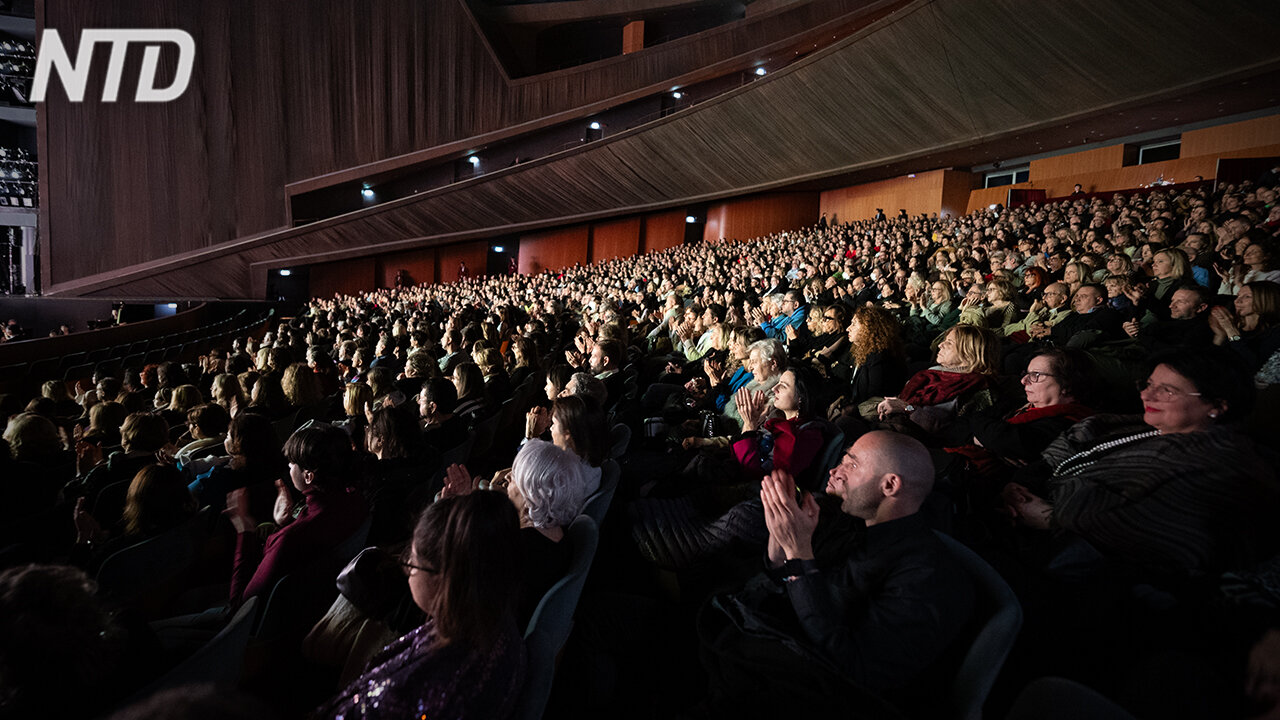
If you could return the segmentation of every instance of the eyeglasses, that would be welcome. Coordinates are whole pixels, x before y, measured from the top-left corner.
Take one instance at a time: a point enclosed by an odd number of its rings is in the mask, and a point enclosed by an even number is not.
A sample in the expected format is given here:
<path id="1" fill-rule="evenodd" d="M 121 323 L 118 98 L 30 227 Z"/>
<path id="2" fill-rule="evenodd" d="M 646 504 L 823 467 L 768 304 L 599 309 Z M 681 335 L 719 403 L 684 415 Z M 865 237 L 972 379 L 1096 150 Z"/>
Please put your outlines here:
<path id="1" fill-rule="evenodd" d="M 1027 371 L 1023 373 L 1022 378 L 1033 384 L 1037 384 L 1043 381 L 1047 378 L 1056 377 L 1052 374 L 1043 372 L 1033 371 Z"/>
<path id="2" fill-rule="evenodd" d="M 1048 296 L 1052 295 L 1053 296 L 1064 296 L 1067 294 L 1062 292 L 1050 291 L 1045 291 L 1042 295 Z"/>
<path id="3" fill-rule="evenodd" d="M 416 570 L 433 575 L 438 573 L 438 570 L 426 566 L 416 565 L 407 560 L 400 560 L 399 563 L 406 575 L 410 574 L 412 570 Z"/>
<path id="4" fill-rule="evenodd" d="M 1185 391 L 1170 385 L 1153 385 L 1149 379 L 1144 379 L 1136 381 L 1136 386 L 1140 393 L 1150 390 L 1157 400 L 1168 402 L 1175 400 L 1181 396 L 1190 396 L 1201 397 L 1202 393 Z"/>

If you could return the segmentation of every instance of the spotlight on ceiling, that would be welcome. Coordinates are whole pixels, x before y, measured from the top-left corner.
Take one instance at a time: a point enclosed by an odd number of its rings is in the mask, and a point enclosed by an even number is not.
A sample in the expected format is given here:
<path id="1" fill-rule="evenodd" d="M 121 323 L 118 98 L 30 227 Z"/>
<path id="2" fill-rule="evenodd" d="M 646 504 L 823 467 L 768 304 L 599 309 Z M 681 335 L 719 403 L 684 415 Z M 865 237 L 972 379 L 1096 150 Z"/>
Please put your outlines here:
<path id="1" fill-rule="evenodd" d="M 589 129 L 594 130 L 601 130 L 601 125 L 598 121 L 594 121 L 589 124 Z"/>
<path id="2" fill-rule="evenodd" d="M 672 97 L 677 100 L 681 99 L 683 97 L 683 93 L 679 92 L 680 91 L 676 91 L 672 93 Z"/>
<path id="3" fill-rule="evenodd" d="M 766 75 L 767 71 L 762 67 L 758 67 L 753 73 L 758 76 L 762 76 Z"/>
<path id="4" fill-rule="evenodd" d="M 695 223 L 697 222 L 697 218 L 693 215 L 687 215 L 685 219 L 686 223 L 691 223 L 689 224 Z"/>
<path id="5" fill-rule="evenodd" d="M 371 188 L 366 186 L 362 190 L 362 196 L 366 199 L 372 199 L 374 196 L 374 192 Z"/>
<path id="6" fill-rule="evenodd" d="M 289 277 L 292 273 L 291 269 L 280 269 L 278 272 L 279 276 L 284 277 Z"/>
<path id="7" fill-rule="evenodd" d="M 468 158 L 468 162 L 474 167 L 478 167 L 480 160 L 478 156 L 472 156 Z"/>
<path id="8" fill-rule="evenodd" d="M 498 253 L 502 253 L 505 251 L 505 247 L 501 245 L 496 245 L 492 247 L 493 252 Z"/>

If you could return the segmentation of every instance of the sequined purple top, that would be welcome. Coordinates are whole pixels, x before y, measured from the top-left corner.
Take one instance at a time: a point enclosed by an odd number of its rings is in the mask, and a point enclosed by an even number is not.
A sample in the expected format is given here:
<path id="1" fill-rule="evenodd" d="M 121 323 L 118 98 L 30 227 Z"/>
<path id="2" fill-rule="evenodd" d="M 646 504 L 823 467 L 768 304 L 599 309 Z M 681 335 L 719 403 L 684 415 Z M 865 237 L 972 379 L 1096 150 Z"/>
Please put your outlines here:
<path id="1" fill-rule="evenodd" d="M 435 638 L 434 621 L 429 619 L 425 624 L 390 644 L 371 660 L 368 670 L 338 695 L 315 711 L 314 717 L 338 720 L 411 719 L 491 718 L 497 720 L 511 716 L 523 685 L 526 661 L 525 647 L 513 621 L 509 619 L 491 650 L 485 654 L 453 643 L 440 648 L 431 647 Z"/>

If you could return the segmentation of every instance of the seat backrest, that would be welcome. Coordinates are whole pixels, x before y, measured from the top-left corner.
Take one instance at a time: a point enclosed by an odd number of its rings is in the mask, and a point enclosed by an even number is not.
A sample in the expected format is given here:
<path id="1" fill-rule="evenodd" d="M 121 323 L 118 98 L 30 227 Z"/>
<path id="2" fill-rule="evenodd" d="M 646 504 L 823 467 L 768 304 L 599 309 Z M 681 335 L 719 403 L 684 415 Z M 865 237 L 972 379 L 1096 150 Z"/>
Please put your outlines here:
<path id="1" fill-rule="evenodd" d="M 228 624 L 195 653 L 137 693 L 128 704 L 148 698 L 161 691 L 190 684 L 211 683 L 223 687 L 235 687 L 239 682 L 245 654 L 260 598 L 254 596 L 241 605 Z"/>
<path id="2" fill-rule="evenodd" d="M 468 459 L 469 463 L 483 458 L 490 450 L 492 443 L 500 418 L 498 414 L 476 421 L 471 428 L 472 446 Z"/>
<path id="3" fill-rule="evenodd" d="M 570 542 L 571 555 L 569 571 L 547 591 L 535 609 L 525 634 L 528 662 L 526 681 L 515 714 L 516 720 L 536 720 L 542 716 L 549 698 L 554 679 L 557 655 L 567 639 L 573 624 L 573 616 L 598 544 L 598 529 L 591 517 L 584 514 L 575 519 L 568 529 L 564 542 Z"/>
<path id="4" fill-rule="evenodd" d="M 818 425 L 823 435 L 823 444 L 810 466 L 801 473 L 797 483 L 802 488 L 812 491 L 822 491 L 825 487 L 829 471 L 840 463 L 844 439 L 844 433 L 834 424 L 824 420 L 812 420 L 805 426 Z"/>
<path id="5" fill-rule="evenodd" d="M 609 436 L 610 440 L 610 449 L 608 455 L 609 458 L 616 460 L 626 453 L 632 435 L 630 427 L 622 423 L 617 423 L 611 427 Z"/>
<path id="6" fill-rule="evenodd" d="M 366 543 L 372 524 L 373 517 L 371 513 L 365 519 L 359 528 L 340 544 L 336 546 L 332 552 L 332 559 L 335 564 L 341 566 L 347 563 L 366 547 Z"/>
<path id="7" fill-rule="evenodd" d="M 335 581 L 341 569 L 365 546 L 372 520 L 370 515 L 350 536 L 308 565 L 283 576 L 277 581 L 268 595 L 252 634 L 257 641 L 268 641 L 297 634 L 298 637 L 320 619 L 337 594 Z"/>
<path id="8" fill-rule="evenodd" d="M 621 472 L 618 463 L 611 459 L 607 459 L 601 466 L 601 475 L 600 488 L 587 499 L 582 512 L 592 518 L 598 527 L 602 525 L 618 485 Z"/>
<path id="9" fill-rule="evenodd" d="M 191 521 L 141 542 L 121 549 L 108 556 L 101 564 L 95 576 L 100 589 L 122 604 L 130 604 L 136 599 L 156 595 L 158 588 L 175 581 L 195 563 L 197 546 L 203 541 L 202 523 L 207 523 L 207 514 L 198 516 Z"/>
<path id="10" fill-rule="evenodd" d="M 131 478 L 110 483 L 101 488 L 94 499 L 92 511 L 92 515 L 103 528 L 113 527 L 120 520 L 127 501 L 128 490 L 132 482 Z"/>
<path id="11" fill-rule="evenodd" d="M 984 559 L 952 537 L 936 531 L 936 535 L 974 582 L 976 593 L 976 632 L 962 653 L 958 668 L 950 681 L 948 702 L 952 717 L 968 720 L 980 720 L 984 703 L 1012 648 L 1023 623 L 1023 611 L 1017 598 L 1003 578 Z"/>

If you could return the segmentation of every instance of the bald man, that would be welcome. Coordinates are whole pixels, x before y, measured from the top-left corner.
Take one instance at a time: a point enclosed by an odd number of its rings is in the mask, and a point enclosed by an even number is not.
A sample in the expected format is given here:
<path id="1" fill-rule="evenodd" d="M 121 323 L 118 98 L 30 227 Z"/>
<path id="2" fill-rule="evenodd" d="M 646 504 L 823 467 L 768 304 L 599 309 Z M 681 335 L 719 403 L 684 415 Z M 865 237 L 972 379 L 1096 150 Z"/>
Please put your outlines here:
<path id="1" fill-rule="evenodd" d="M 835 554 L 813 546 L 820 515 L 817 501 L 806 492 L 798 503 L 794 479 L 779 470 L 762 481 L 761 496 L 769 532 L 766 570 L 737 595 L 717 597 L 712 605 L 729 619 L 705 611 L 699 625 L 712 688 L 703 708 L 713 716 L 760 716 L 762 710 L 790 710 L 796 717 L 819 717 L 831 712 L 847 717 L 891 716 L 894 708 L 911 705 L 911 698 L 938 694 L 923 681 L 924 672 L 936 663 L 967 622 L 973 607 L 974 590 L 968 578 L 936 538 L 919 511 L 933 487 L 934 468 L 927 449 L 914 438 L 896 433 L 870 432 L 857 439 L 830 474 L 826 492 L 840 503 L 840 513 L 863 520 L 867 533 Z"/>

